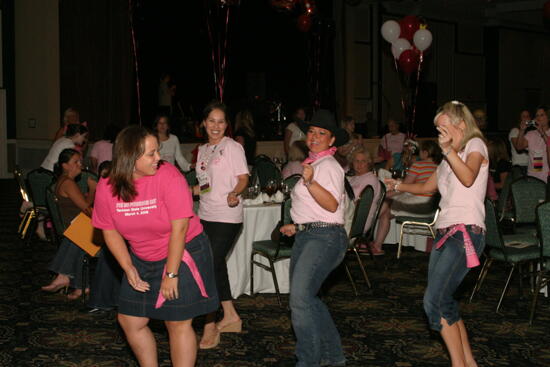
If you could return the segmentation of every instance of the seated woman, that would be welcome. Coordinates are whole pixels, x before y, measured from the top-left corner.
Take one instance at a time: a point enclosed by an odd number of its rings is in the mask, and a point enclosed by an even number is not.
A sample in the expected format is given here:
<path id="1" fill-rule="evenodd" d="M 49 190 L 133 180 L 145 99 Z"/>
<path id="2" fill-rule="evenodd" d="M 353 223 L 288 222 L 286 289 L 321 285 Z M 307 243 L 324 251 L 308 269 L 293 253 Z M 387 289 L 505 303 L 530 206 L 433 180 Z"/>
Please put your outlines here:
<path id="1" fill-rule="evenodd" d="M 374 162 L 369 152 L 360 147 L 351 154 L 350 159 L 353 170 L 355 174 L 347 178 L 353 189 L 355 199 L 358 200 L 362 192 L 367 185 L 372 185 L 374 192 L 373 204 L 378 202 L 381 192 L 381 183 L 373 170 Z M 372 205 L 365 225 L 365 231 L 370 228 L 376 209 L 376 205 Z"/>
<path id="2" fill-rule="evenodd" d="M 363 143 L 361 134 L 355 133 L 355 119 L 351 116 L 345 116 L 341 123 L 341 127 L 347 131 L 350 137 L 350 139 L 347 143 L 342 146 L 337 148 L 337 151 L 334 157 L 340 164 L 345 170 L 349 169 L 351 162 L 351 155 L 355 150 L 363 147 Z"/>
<path id="3" fill-rule="evenodd" d="M 424 194 L 416 194 L 393 192 L 387 194 L 386 199 L 382 205 L 378 220 L 378 228 L 376 234 L 375 241 L 370 244 L 370 251 L 375 255 L 383 255 L 382 245 L 389 231 L 392 216 L 424 216 L 435 211 L 434 197 L 434 193 Z M 420 146 L 420 161 L 414 162 L 407 172 L 404 183 L 424 183 L 434 173 L 441 159 L 441 149 L 434 141 L 428 140 L 422 142 Z"/>
<path id="4" fill-rule="evenodd" d="M 48 153 L 41 165 L 41 167 L 54 172 L 54 166 L 56 162 L 57 162 L 61 152 L 65 149 L 75 149 L 77 145 L 83 145 L 87 138 L 88 130 L 85 126 L 77 124 L 71 124 L 67 126 L 65 136 L 60 138 L 56 140 L 50 148 Z"/>
<path id="5" fill-rule="evenodd" d="M 68 223 L 82 211 L 88 215 L 91 215 L 92 210 L 91 206 L 95 197 L 96 182 L 89 177 L 87 184 L 89 188 L 88 194 L 86 196 L 82 194 L 77 185 L 75 179 L 81 172 L 81 156 L 79 152 L 73 149 L 65 149 L 59 155 L 59 159 L 55 166 L 55 172 L 58 177 L 55 187 L 55 193 L 57 197 L 62 217 L 64 222 Z M 48 268 L 59 275 L 48 285 L 41 288 L 43 290 L 49 292 L 56 292 L 63 288 L 67 289 L 69 286 L 76 289 L 66 297 L 70 300 L 74 300 L 79 298 L 82 294 L 82 269 L 85 252 L 68 239 L 64 237 L 52 262 Z"/>
<path id="6" fill-rule="evenodd" d="M 282 174 L 283 180 L 295 174 L 302 174 L 303 168 L 302 163 L 308 155 L 309 150 L 307 147 L 305 142 L 301 140 L 293 142 L 288 151 L 288 161 L 282 170 Z"/>

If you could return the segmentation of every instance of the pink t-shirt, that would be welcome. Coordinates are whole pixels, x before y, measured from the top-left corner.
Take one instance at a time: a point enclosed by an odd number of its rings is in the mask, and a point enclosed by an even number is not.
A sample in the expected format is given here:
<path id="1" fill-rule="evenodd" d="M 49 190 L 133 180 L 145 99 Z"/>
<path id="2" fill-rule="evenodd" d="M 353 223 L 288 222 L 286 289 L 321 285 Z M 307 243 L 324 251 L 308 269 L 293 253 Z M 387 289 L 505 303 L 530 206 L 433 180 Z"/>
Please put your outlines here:
<path id="1" fill-rule="evenodd" d="M 524 136 L 528 143 L 528 153 L 529 157 L 528 170 L 528 175 L 535 177 L 547 182 L 549 170 L 546 147 L 546 139 L 543 139 L 540 133 L 536 130 L 531 130 Z M 546 136 L 550 135 L 550 129 L 547 129 Z"/>
<path id="2" fill-rule="evenodd" d="M 319 159 L 311 164 L 314 170 L 313 179 L 324 188 L 329 191 L 339 204 L 337 210 L 333 213 L 324 209 L 317 203 L 301 180 L 295 185 L 291 195 L 292 201 L 291 216 L 294 222 L 298 224 L 302 224 L 314 222 L 320 222 L 344 224 L 344 197 L 345 193 L 344 184 L 344 171 L 340 165 L 333 156 L 326 156 Z"/>
<path id="3" fill-rule="evenodd" d="M 486 193 L 489 168 L 487 147 L 481 138 L 472 138 L 467 143 L 463 151 L 458 153 L 459 157 L 465 162 L 469 154 L 473 152 L 479 152 L 487 161 L 481 165 L 479 172 L 472 186 L 467 187 L 462 184 L 454 173 L 447 161 L 444 159 L 437 169 L 438 189 L 441 195 L 439 206 L 441 210 L 436 224 L 436 228 L 446 228 L 455 224 L 476 225 L 485 229 L 485 211 L 484 202 Z"/>
<path id="4" fill-rule="evenodd" d="M 290 161 L 283 167 L 282 171 L 282 175 L 283 179 L 285 179 L 295 174 L 302 174 L 303 170 L 302 162 L 298 161 Z"/>
<path id="5" fill-rule="evenodd" d="M 114 197 L 108 179 L 101 179 L 97 186 L 92 221 L 94 227 L 106 230 L 116 229 L 129 243 L 134 254 L 146 261 L 158 261 L 167 257 L 170 234 L 172 229 L 170 221 L 183 218 L 190 218 L 187 232 L 185 238 L 186 243 L 202 232 L 202 226 L 198 217 L 193 211 L 193 204 L 191 192 L 185 179 L 177 169 L 169 163 L 164 162 L 154 176 L 146 176 L 134 181 L 135 188 L 138 194 L 132 202 L 126 202 Z"/>
<path id="6" fill-rule="evenodd" d="M 381 185 L 380 181 L 376 175 L 372 172 L 368 172 L 364 174 L 359 176 L 354 176 L 348 177 L 348 180 L 353 189 L 354 195 L 356 200 L 358 200 L 362 192 L 367 185 L 372 185 L 374 192 L 373 204 L 371 206 L 365 226 L 365 229 L 369 229 L 376 211 L 376 207 L 375 203 L 377 203 L 380 197 L 381 191 Z"/>
<path id="7" fill-rule="evenodd" d="M 90 157 L 96 158 L 98 166 L 103 162 L 112 160 L 112 154 L 113 144 L 106 140 L 102 140 L 95 142 L 90 153 Z"/>
<path id="8" fill-rule="evenodd" d="M 380 144 L 384 149 L 389 151 L 393 154 L 394 153 L 400 153 L 403 151 L 403 147 L 406 137 L 405 133 L 399 133 L 394 135 L 388 132 L 381 140 Z"/>
<path id="9" fill-rule="evenodd" d="M 236 207 L 229 207 L 227 201 L 228 194 L 233 191 L 238 182 L 238 176 L 249 173 L 243 146 L 230 138 L 225 137 L 215 146 L 204 144 L 199 147 L 196 169 L 199 170 L 202 166 L 206 166 L 206 170 L 210 179 L 210 191 L 200 195 L 199 215 L 201 219 L 214 222 L 235 223 L 243 223 L 243 212 L 242 199 Z M 205 163 L 209 154 L 208 150 L 216 149 L 211 155 L 208 164 Z"/>

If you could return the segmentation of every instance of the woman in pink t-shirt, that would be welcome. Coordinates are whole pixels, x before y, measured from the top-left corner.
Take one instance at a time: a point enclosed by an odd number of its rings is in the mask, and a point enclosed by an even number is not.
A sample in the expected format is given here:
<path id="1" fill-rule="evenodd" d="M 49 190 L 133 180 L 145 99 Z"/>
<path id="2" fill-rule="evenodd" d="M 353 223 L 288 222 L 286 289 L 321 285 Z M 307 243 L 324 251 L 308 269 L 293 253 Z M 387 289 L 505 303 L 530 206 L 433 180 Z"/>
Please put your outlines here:
<path id="1" fill-rule="evenodd" d="M 550 133 L 550 129 L 548 115 L 548 107 L 544 106 L 539 106 L 536 111 L 535 118 L 537 129 L 525 133 L 526 129 L 526 125 L 524 124 L 520 125 L 520 129 L 515 144 L 516 151 L 528 149 L 529 160 L 527 174 L 540 179 L 545 182 L 547 182 L 549 171 L 549 164 L 547 144 Z"/>
<path id="2" fill-rule="evenodd" d="M 310 151 L 309 156 L 303 163 L 304 168 L 301 181 L 294 186 L 291 196 L 292 202 L 291 217 L 295 224 L 289 224 L 281 227 L 281 233 L 288 236 L 295 236 L 295 242 L 292 248 L 290 267 L 290 304 L 292 324 L 297 339 L 295 351 L 298 362 L 295 366 L 312 366 L 345 365 L 345 358 L 338 331 L 326 306 L 318 296 L 318 291 L 327 277 L 343 261 L 348 245 L 348 239 L 344 227 L 344 198 L 346 194 L 344 186 L 344 171 L 334 156 L 337 147 L 346 143 L 349 139 L 349 135 L 344 129 L 338 128 L 332 114 L 326 110 L 319 110 L 312 117 L 310 123 L 301 123 L 301 128 L 306 134 L 306 143 Z"/>
<path id="3" fill-rule="evenodd" d="M 194 366 L 197 348 L 196 338 L 192 325 L 192 318 L 215 311 L 219 303 L 213 274 L 211 249 L 198 217 L 193 211 L 191 193 L 186 181 L 177 168 L 167 162 L 160 164 L 159 144 L 156 136 L 141 126 L 130 126 L 121 131 L 115 142 L 112 166 L 109 179 L 101 179 L 97 186 L 95 206 L 92 221 L 96 228 L 102 229 L 106 244 L 124 271 L 124 277 L 121 283 L 118 310 L 118 320 L 138 361 L 141 366 L 158 366 L 155 337 L 148 326 L 150 318 L 164 320 L 169 334 L 172 364 L 179 366 Z"/>
<path id="4" fill-rule="evenodd" d="M 199 347 L 203 349 L 210 349 L 216 347 L 220 340 L 220 332 L 241 332 L 242 322 L 233 304 L 227 271 L 226 257 L 234 244 L 243 222 L 243 206 L 239 196 L 247 187 L 249 174 L 243 145 L 224 135 L 229 125 L 226 119 L 225 104 L 214 102 L 207 105 L 203 113 L 204 117 L 203 123 L 209 141 L 199 147 L 196 167 L 197 179 L 200 184 L 193 188 L 194 194 L 200 196 L 199 214 L 206 233 L 210 239 L 213 255 L 217 289 L 223 310 L 223 319 L 216 323 L 216 312 L 206 315 L 206 322 L 203 335 Z"/>
<path id="5" fill-rule="evenodd" d="M 454 101 L 447 103 L 440 108 L 434 120 L 439 134 L 439 144 L 445 158 L 436 171 L 425 183 L 407 184 L 391 179 L 386 180 L 389 190 L 418 194 L 439 191 L 441 195 L 440 207 L 441 211 L 436 224 L 437 234 L 434 241 L 436 244 L 430 255 L 427 289 L 424 298 L 424 307 L 431 328 L 440 332 L 448 350 L 453 366 L 475 366 L 476 363 L 472 353 L 464 323 L 459 314 L 458 303 L 453 297 L 455 292 L 470 269 L 479 264 L 478 256 L 482 253 L 485 243 L 485 217 L 484 202 L 487 184 L 489 161 L 487 148 L 483 140 L 483 136 L 468 108 L 460 102 Z"/>

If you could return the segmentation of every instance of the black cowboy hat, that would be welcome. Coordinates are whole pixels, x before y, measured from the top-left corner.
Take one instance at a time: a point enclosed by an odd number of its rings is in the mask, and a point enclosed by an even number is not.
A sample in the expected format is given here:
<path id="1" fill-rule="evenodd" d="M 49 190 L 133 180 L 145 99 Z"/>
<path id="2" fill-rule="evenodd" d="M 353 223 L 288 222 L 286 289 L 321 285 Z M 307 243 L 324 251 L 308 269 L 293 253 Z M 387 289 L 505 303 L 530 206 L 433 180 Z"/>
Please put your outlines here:
<path id="1" fill-rule="evenodd" d="M 314 113 L 310 121 L 307 122 L 303 121 L 297 121 L 298 125 L 303 132 L 307 134 L 310 126 L 319 127 L 330 131 L 335 138 L 334 146 L 338 147 L 343 145 L 347 143 L 349 139 L 349 134 L 345 129 L 338 127 L 335 119 L 333 114 L 329 110 L 320 109 Z"/>

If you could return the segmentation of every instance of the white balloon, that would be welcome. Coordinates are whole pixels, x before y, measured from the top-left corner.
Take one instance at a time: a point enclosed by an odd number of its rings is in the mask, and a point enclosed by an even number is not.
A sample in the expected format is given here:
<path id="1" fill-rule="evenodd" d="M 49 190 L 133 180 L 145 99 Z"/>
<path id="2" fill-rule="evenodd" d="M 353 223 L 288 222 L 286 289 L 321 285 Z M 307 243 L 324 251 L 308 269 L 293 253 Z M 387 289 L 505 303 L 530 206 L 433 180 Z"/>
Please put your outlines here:
<path id="1" fill-rule="evenodd" d="M 415 45 L 418 50 L 423 51 L 425 50 L 431 45 L 432 41 L 432 35 L 430 31 L 426 29 L 420 29 L 415 32 L 415 33 L 413 37 L 413 41 Z"/>
<path id="2" fill-rule="evenodd" d="M 403 51 L 413 48 L 408 40 L 403 38 L 400 38 L 398 39 L 392 43 L 392 53 L 395 59 L 399 59 L 399 57 Z"/>
<path id="3" fill-rule="evenodd" d="M 392 43 L 396 40 L 397 40 L 399 36 L 401 31 L 400 26 L 398 22 L 394 20 L 389 20 L 385 22 L 384 23 L 381 28 L 381 33 L 384 39 L 389 42 Z"/>

